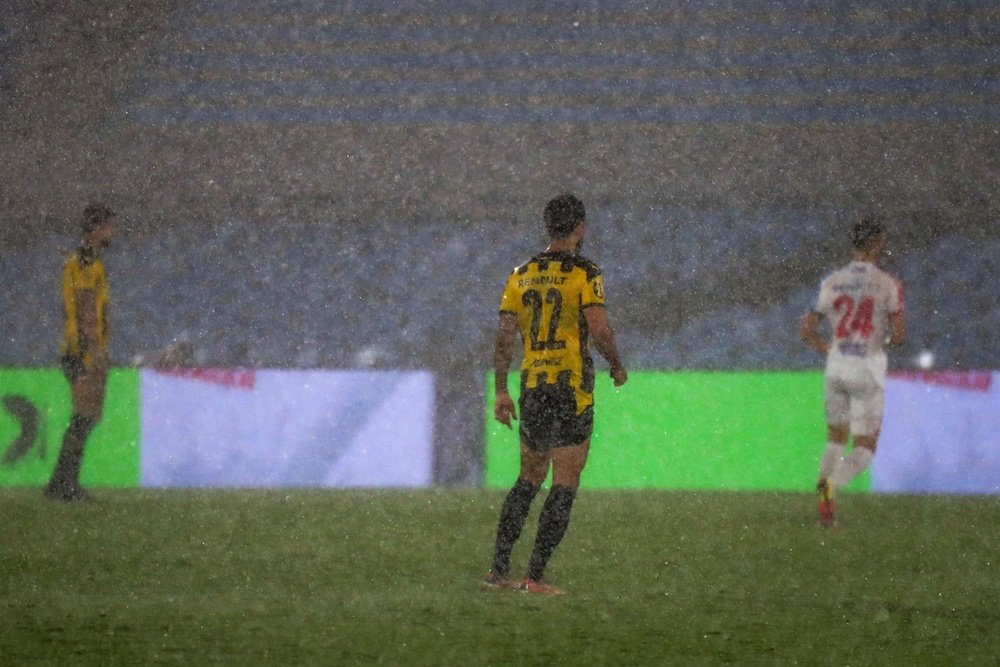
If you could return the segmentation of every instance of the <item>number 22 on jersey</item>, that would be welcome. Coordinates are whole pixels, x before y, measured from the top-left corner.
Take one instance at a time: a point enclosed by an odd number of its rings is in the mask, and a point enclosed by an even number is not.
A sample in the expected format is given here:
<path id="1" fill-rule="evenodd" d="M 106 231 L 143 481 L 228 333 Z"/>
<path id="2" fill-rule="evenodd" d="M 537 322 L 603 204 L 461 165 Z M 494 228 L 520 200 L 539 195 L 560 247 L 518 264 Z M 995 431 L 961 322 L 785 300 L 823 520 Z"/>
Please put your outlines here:
<path id="1" fill-rule="evenodd" d="M 539 290 L 529 289 L 522 295 L 522 303 L 532 309 L 532 317 L 530 329 L 530 342 L 532 351 L 557 350 L 565 349 L 566 342 L 557 338 L 557 334 L 562 307 L 562 294 L 556 288 L 550 288 L 545 295 L 544 302 L 549 308 L 543 308 L 543 298 Z M 547 337 L 539 340 L 542 318 L 544 310 L 548 310 L 548 318 Z"/>

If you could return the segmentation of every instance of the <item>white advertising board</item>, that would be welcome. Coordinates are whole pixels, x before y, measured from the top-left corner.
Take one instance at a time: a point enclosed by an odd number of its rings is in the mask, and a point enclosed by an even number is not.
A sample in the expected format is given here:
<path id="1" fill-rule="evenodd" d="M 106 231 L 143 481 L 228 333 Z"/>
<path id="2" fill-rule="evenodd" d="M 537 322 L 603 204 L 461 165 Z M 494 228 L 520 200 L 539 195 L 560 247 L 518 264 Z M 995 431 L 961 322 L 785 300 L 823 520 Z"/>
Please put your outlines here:
<path id="1" fill-rule="evenodd" d="M 872 490 L 878 492 L 1000 494 L 1000 394 L 997 390 L 998 373 L 984 372 L 928 372 L 897 374 L 887 379 L 885 420 L 877 452 L 872 465 Z"/>
<path id="2" fill-rule="evenodd" d="M 141 371 L 141 485 L 148 487 L 418 487 L 432 484 L 434 391 L 433 374 L 422 371 L 370 371 L 181 369 Z"/>

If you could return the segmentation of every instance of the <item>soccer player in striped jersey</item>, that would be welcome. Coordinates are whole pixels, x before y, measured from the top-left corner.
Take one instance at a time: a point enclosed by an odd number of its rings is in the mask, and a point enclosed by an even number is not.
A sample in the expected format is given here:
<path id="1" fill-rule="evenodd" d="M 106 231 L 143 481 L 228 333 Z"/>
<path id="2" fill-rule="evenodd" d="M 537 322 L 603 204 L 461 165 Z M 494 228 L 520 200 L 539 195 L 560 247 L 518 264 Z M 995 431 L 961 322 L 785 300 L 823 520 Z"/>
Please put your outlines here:
<path id="1" fill-rule="evenodd" d="M 520 475 L 503 504 L 498 523 L 493 562 L 485 581 L 491 586 L 514 587 L 531 593 L 558 594 L 562 592 L 542 580 L 547 563 L 566 531 L 580 478 L 587 459 L 593 423 L 594 366 L 588 348 L 590 339 L 609 363 L 614 386 L 625 384 L 627 378 L 606 313 L 602 274 L 597 265 L 578 254 L 585 234 L 585 209 L 582 201 L 567 193 L 548 202 L 543 215 L 550 242 L 548 248 L 511 272 L 502 297 L 494 359 L 495 381 L 495 418 L 509 428 L 518 414 L 506 384 L 518 331 L 523 343 L 520 400 Z M 552 465 L 552 485 L 540 516 L 535 541 L 524 580 L 518 583 L 510 580 L 510 555 L 523 527 L 531 504 Z"/>
<path id="2" fill-rule="evenodd" d="M 823 527 L 836 527 L 836 509 L 832 495 L 868 467 L 875 453 L 883 415 L 885 377 L 887 372 L 887 348 L 901 345 L 905 337 L 903 287 L 896 278 L 879 268 L 876 263 L 886 244 L 886 232 L 883 223 L 874 219 L 862 219 L 852 229 L 853 261 L 825 278 L 822 282 L 815 308 L 804 317 L 801 330 L 802 339 L 826 359 L 824 387 L 828 442 L 821 460 L 817 486 L 820 522 Z M 818 329 L 822 317 L 831 322 L 832 340 L 827 340 Z M 849 457 L 843 458 L 849 437 L 853 437 L 853 447 Z"/>
<path id="3" fill-rule="evenodd" d="M 108 370 L 108 283 L 100 253 L 110 244 L 115 232 L 115 213 L 106 207 L 96 204 L 85 207 L 82 225 L 82 238 L 80 247 L 69 255 L 64 265 L 62 276 L 62 290 L 65 319 L 64 337 L 61 350 L 61 364 L 71 388 L 72 402 L 72 416 L 63 438 L 56 466 L 45 490 L 46 497 L 64 501 L 84 500 L 87 496 L 79 479 L 86 439 L 102 416 Z"/>

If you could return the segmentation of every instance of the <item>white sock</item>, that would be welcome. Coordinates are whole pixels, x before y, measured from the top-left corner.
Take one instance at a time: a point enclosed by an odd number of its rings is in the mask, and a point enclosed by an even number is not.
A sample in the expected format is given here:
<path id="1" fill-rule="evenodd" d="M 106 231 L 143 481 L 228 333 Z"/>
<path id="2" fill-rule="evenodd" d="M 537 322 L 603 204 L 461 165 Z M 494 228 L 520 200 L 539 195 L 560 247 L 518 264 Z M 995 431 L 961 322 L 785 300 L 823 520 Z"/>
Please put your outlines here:
<path id="1" fill-rule="evenodd" d="M 828 442 L 820 462 L 819 473 L 819 479 L 828 479 L 839 467 L 842 461 L 845 448 L 844 444 Z"/>
<path id="2" fill-rule="evenodd" d="M 867 448 L 861 447 L 854 447 L 850 455 L 844 459 L 842 464 L 833 474 L 829 480 L 834 489 L 838 489 L 847 484 L 865 470 L 871 462 L 873 457 L 873 452 Z"/>

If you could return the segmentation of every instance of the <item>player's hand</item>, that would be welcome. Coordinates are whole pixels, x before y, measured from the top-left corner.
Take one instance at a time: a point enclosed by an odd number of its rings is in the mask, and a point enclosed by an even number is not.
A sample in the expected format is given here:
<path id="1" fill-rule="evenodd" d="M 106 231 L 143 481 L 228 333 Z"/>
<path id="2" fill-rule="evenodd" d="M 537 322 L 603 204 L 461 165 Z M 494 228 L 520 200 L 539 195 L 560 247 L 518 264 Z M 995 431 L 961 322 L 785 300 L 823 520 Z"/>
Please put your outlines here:
<path id="1" fill-rule="evenodd" d="M 626 383 L 628 379 L 628 374 L 625 368 L 621 366 L 617 366 L 610 369 L 610 374 L 615 387 L 619 387 Z"/>
<path id="2" fill-rule="evenodd" d="M 496 420 L 501 423 L 512 429 L 511 419 L 517 420 L 516 408 L 513 401 L 508 392 L 498 392 L 495 399 L 494 415 Z"/>

